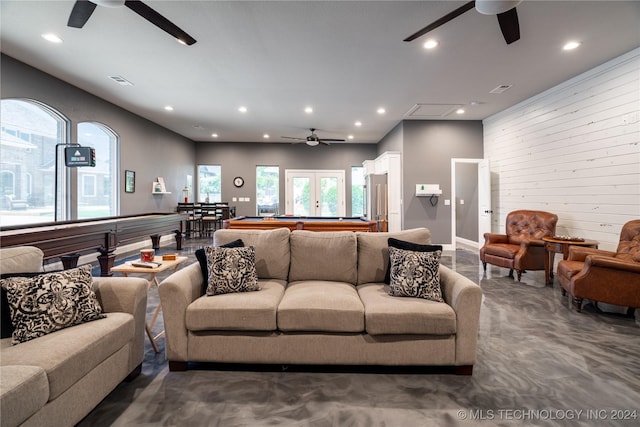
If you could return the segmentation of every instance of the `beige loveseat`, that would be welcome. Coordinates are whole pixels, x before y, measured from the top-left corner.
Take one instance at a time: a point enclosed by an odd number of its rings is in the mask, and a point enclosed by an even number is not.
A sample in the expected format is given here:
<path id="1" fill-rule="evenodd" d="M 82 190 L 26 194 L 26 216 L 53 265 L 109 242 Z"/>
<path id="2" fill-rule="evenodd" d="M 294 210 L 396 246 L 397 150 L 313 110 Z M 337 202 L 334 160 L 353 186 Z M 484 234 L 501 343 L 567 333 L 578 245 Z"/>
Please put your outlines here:
<path id="1" fill-rule="evenodd" d="M 95 277 L 93 281 L 93 289 L 106 317 L 60 330 L 13 346 L 11 337 L 0 340 L 0 426 L 5 427 L 21 425 L 30 426 L 72 426 L 80 421 L 125 378 L 133 379 L 139 373 L 144 355 L 144 332 L 147 292 L 147 281 L 139 278 L 109 278 Z M 36 272 L 42 271 L 43 252 L 37 247 L 0 248 L 0 270 L 1 274 Z"/>
<path id="2" fill-rule="evenodd" d="M 423 228 L 392 233 L 290 231 L 286 229 L 266 230 L 217 230 L 214 235 L 215 247 L 241 238 L 245 246 L 254 246 L 260 291 L 202 296 L 203 276 L 199 264 L 195 263 L 175 272 L 160 284 L 159 291 L 163 307 L 167 356 L 171 371 L 188 369 L 188 362 L 257 363 L 276 364 L 453 366 L 456 373 L 471 374 L 475 359 L 481 297 L 481 287 L 441 264 L 439 271 L 444 304 L 420 298 L 392 297 L 385 290 L 384 278 L 389 262 L 388 237 L 423 244 L 430 244 L 430 232 Z"/>

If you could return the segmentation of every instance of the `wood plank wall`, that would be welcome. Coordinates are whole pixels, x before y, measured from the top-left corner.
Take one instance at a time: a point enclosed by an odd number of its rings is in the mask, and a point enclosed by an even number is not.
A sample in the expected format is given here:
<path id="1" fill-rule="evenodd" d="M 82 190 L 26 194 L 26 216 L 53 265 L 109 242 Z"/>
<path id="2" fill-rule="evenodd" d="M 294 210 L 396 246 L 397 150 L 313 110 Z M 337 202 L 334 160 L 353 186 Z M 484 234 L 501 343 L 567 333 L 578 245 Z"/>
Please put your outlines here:
<path id="1" fill-rule="evenodd" d="M 559 215 L 557 233 L 599 240 L 601 249 L 616 250 L 622 225 L 629 220 L 640 218 L 640 47 L 546 91 L 515 106 L 484 120 L 484 156 L 489 159 L 492 178 L 492 232 L 504 232 L 506 213 L 518 209 L 532 209 L 549 211 Z"/>

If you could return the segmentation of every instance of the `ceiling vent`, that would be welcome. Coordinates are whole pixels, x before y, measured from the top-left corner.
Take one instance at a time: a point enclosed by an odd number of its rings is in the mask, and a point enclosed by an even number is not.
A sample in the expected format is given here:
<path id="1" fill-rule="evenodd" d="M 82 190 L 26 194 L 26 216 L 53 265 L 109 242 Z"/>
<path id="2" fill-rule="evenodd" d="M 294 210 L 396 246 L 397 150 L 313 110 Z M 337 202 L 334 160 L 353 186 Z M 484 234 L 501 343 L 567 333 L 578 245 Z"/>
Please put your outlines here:
<path id="1" fill-rule="evenodd" d="M 434 118 L 445 117 L 462 106 L 459 104 L 416 104 L 405 114 L 405 118 L 413 118 L 417 119 Z"/>
<path id="2" fill-rule="evenodd" d="M 489 93 L 496 94 L 500 94 L 511 88 L 514 85 L 503 84 L 498 86 L 489 92 Z"/>
<path id="3" fill-rule="evenodd" d="M 122 76 L 109 76 L 108 78 L 120 85 L 125 86 L 133 86 L 133 84 Z"/>

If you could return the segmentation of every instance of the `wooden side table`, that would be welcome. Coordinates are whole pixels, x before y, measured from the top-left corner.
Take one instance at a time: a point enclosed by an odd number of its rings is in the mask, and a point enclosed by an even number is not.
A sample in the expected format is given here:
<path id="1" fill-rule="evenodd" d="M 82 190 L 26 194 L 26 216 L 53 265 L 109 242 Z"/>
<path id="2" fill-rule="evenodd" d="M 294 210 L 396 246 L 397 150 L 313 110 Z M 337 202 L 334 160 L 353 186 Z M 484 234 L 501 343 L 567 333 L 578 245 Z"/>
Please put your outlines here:
<path id="1" fill-rule="evenodd" d="M 556 253 L 562 253 L 564 261 L 568 258 L 569 252 L 569 246 L 580 246 L 598 248 L 599 241 L 585 239 L 583 240 L 572 240 L 549 237 L 543 237 L 542 239 L 545 243 L 545 284 L 553 284 L 553 267 Z"/>
<path id="2" fill-rule="evenodd" d="M 144 274 L 148 275 L 148 290 L 153 286 L 158 287 L 159 283 L 157 278 L 157 274 L 172 268 L 174 273 L 188 258 L 186 257 L 179 257 L 175 260 L 162 260 L 161 256 L 154 257 L 154 262 L 161 263 L 158 267 L 154 268 L 138 267 L 133 265 L 129 262 L 111 268 L 111 272 L 119 272 L 126 278 L 130 273 L 139 274 Z M 164 329 L 154 337 L 152 333 L 152 329 L 156 322 L 161 309 L 161 302 L 159 301 L 154 313 L 151 321 L 145 324 L 145 329 L 148 337 L 155 352 L 158 353 L 157 340 L 164 335 Z"/>

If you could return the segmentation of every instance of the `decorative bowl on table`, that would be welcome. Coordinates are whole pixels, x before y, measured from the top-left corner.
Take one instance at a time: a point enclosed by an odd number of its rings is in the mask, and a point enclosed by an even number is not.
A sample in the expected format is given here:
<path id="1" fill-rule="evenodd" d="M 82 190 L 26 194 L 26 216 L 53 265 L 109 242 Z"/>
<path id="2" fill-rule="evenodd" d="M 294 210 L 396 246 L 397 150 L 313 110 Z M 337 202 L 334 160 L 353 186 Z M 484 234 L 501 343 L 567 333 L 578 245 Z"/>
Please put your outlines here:
<path id="1" fill-rule="evenodd" d="M 553 239 L 560 240 L 574 242 L 583 242 L 586 240 L 583 238 L 575 236 L 561 235 L 557 235 L 552 237 L 555 238 Z"/>

